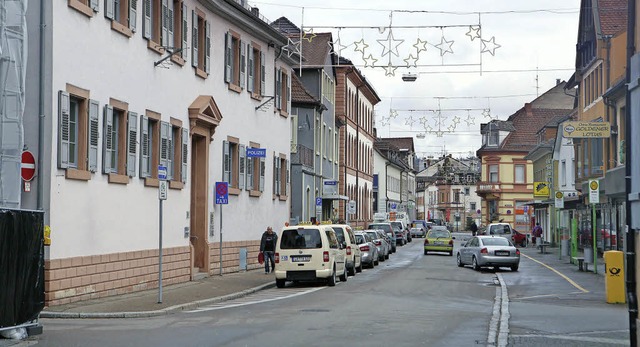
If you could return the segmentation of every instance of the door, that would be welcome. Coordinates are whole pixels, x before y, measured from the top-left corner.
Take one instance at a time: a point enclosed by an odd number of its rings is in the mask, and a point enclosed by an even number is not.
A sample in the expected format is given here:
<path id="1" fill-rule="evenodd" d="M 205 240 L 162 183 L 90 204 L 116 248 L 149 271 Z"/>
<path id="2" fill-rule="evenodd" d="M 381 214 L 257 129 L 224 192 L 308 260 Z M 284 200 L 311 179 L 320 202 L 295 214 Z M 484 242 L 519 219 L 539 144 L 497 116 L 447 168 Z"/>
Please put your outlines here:
<path id="1" fill-rule="evenodd" d="M 191 220 L 190 226 L 191 230 L 190 242 L 194 250 L 194 268 L 201 272 L 208 272 L 209 267 L 208 256 L 209 251 L 207 239 L 208 235 L 208 203 L 207 199 L 208 185 L 207 177 L 208 167 L 208 158 L 207 156 L 208 142 L 206 137 L 195 134 L 193 134 L 191 144 L 192 145 L 191 168 Z"/>

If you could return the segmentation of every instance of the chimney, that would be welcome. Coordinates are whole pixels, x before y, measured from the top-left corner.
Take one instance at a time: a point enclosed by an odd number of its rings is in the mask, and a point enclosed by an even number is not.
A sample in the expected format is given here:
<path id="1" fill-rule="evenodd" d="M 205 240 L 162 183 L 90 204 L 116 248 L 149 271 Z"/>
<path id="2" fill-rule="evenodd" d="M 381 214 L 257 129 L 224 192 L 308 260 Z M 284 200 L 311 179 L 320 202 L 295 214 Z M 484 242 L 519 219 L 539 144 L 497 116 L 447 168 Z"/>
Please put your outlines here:
<path id="1" fill-rule="evenodd" d="M 561 79 L 557 78 L 556 81 L 556 86 L 560 84 L 561 83 Z"/>
<path id="2" fill-rule="evenodd" d="M 254 16 L 259 17 L 259 8 L 255 7 L 252 7 L 251 10 L 251 12 Z"/>
<path id="3" fill-rule="evenodd" d="M 532 114 L 532 107 L 531 103 L 525 103 L 524 109 L 525 107 L 526 116 L 531 116 Z"/>

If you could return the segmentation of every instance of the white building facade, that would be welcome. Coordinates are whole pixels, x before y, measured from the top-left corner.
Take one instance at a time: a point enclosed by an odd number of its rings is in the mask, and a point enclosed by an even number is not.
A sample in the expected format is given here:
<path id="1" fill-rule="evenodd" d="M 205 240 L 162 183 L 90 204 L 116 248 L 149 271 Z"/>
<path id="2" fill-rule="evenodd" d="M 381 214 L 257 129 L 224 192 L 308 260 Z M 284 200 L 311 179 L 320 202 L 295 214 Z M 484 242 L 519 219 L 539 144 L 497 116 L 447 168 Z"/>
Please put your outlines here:
<path id="1" fill-rule="evenodd" d="M 292 61 L 281 50 L 287 40 L 250 9 L 233 0 L 135 1 L 68 1 L 51 3 L 45 10 L 47 48 L 43 55 L 46 77 L 44 83 L 46 128 L 51 137 L 43 137 L 46 168 L 42 170 L 45 218 L 53 239 L 46 266 L 46 301 L 52 305 L 152 288 L 158 286 L 159 209 L 158 205 L 159 165 L 167 168 L 168 198 L 163 203 L 162 229 L 164 284 L 180 283 L 203 276 L 257 267 L 257 253 L 262 232 L 270 225 L 277 231 L 289 218 L 290 82 Z M 215 204 L 215 182 L 228 182 L 228 206 Z M 248 148 L 263 149 L 263 157 L 250 157 Z M 30 31 L 39 23 L 30 22 Z"/>

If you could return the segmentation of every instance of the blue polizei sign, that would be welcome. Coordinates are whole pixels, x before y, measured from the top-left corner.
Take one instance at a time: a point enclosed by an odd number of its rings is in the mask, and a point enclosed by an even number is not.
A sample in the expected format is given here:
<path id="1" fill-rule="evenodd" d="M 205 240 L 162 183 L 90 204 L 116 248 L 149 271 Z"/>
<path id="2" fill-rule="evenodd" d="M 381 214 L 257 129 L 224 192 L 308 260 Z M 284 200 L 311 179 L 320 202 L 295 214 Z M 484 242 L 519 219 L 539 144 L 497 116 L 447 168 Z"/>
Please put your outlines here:
<path id="1" fill-rule="evenodd" d="M 262 157 L 266 157 L 266 149 L 264 148 L 246 148 L 246 156 L 247 158 Z"/>

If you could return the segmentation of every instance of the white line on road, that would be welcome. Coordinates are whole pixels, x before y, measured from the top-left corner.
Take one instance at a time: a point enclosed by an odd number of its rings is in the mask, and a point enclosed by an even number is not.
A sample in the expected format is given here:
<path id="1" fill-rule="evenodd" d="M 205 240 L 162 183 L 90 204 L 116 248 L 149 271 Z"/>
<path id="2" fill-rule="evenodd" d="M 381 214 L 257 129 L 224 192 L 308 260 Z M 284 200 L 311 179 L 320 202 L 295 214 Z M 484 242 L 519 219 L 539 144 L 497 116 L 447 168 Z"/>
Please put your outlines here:
<path id="1" fill-rule="evenodd" d="M 625 339 L 616 339 L 596 337 L 586 337 L 571 335 L 540 335 L 528 334 L 526 335 L 512 335 L 512 338 L 540 338 L 558 340 L 564 340 L 577 341 L 588 342 L 604 344 L 629 345 L 629 341 Z"/>

